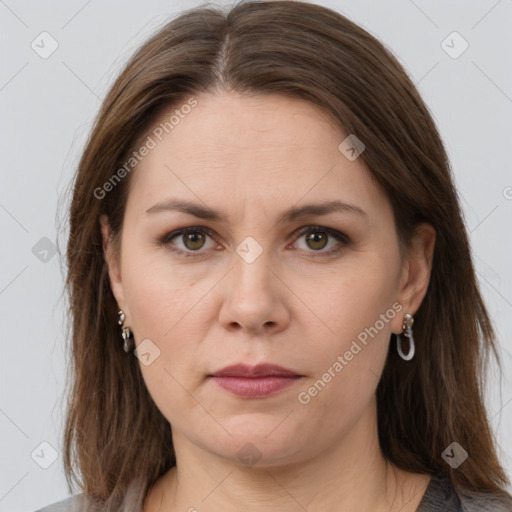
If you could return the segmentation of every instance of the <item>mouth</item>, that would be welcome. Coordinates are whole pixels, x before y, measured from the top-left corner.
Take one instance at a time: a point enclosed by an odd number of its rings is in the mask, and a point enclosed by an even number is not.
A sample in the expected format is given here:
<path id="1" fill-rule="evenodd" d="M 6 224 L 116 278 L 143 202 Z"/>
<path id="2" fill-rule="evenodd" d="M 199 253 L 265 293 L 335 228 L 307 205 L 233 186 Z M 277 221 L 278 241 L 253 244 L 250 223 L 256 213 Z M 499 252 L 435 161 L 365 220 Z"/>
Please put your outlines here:
<path id="1" fill-rule="evenodd" d="M 245 398 L 262 398 L 273 395 L 291 386 L 304 376 L 286 368 L 271 364 L 262 364 L 255 366 L 250 366 L 242 364 L 238 364 L 227 367 L 208 376 L 212 381 L 223 389 L 237 396 Z"/>

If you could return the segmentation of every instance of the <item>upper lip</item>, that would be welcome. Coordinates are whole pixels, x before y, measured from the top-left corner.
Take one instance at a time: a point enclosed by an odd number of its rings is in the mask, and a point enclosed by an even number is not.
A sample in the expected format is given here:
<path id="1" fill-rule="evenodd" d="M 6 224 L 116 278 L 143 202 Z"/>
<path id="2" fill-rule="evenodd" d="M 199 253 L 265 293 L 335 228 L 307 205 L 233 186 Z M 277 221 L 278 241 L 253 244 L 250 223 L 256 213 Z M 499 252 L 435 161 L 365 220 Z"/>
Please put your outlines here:
<path id="1" fill-rule="evenodd" d="M 253 366 L 239 363 L 239 364 L 230 365 L 212 374 L 211 376 L 218 377 L 254 377 L 277 376 L 283 376 L 287 377 L 294 376 L 300 376 L 298 373 L 280 366 L 274 364 L 264 363 Z"/>

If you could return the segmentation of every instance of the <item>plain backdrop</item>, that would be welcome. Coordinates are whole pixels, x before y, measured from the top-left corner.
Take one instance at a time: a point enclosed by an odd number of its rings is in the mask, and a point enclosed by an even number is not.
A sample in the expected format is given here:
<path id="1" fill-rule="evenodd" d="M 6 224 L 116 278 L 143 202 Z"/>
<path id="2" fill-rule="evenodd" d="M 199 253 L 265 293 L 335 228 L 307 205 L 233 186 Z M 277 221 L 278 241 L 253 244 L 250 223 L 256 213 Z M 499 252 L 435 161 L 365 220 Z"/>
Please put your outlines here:
<path id="1" fill-rule="evenodd" d="M 56 217 L 65 217 L 63 195 L 69 184 L 92 121 L 109 86 L 133 51 L 152 33 L 179 11 L 199 5 L 199 1 L 58 1 L 0 0 L 0 126 L 0 218 L 1 240 L 0 291 L 1 380 L 0 393 L 0 512 L 29 512 L 68 496 L 61 460 L 66 365 L 64 347 L 67 342 L 62 294 L 66 233 L 57 237 Z M 512 0 L 453 1 L 397 0 L 382 2 L 374 0 L 316 2 L 339 11 L 376 36 L 395 54 L 411 76 L 430 109 L 448 149 L 472 243 L 473 255 L 482 291 L 497 328 L 504 369 L 503 380 L 495 370 L 490 373 L 487 405 L 506 470 L 512 477 L 512 385 L 509 377 L 512 369 L 512 276 L 511 261 L 512 175 L 510 162 L 512 98 L 512 67 L 510 62 L 512 10 Z"/>

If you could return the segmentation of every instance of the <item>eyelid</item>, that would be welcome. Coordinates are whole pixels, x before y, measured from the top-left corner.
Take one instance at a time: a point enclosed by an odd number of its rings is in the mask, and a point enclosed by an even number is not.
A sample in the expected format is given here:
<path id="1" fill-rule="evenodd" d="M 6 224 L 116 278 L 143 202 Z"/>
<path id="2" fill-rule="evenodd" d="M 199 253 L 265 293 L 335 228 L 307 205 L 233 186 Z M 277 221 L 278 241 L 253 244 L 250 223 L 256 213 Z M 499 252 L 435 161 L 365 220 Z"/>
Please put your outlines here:
<path id="1" fill-rule="evenodd" d="M 173 252 L 184 255 L 186 257 L 197 257 L 206 251 L 197 250 L 199 251 L 185 251 L 181 249 L 175 247 L 171 249 L 168 247 L 172 239 L 185 234 L 190 233 L 201 233 L 207 235 L 211 238 L 216 241 L 213 235 L 213 230 L 204 226 L 189 226 L 172 231 L 164 235 L 161 239 L 157 240 L 158 245 L 165 247 Z"/>
<path id="2" fill-rule="evenodd" d="M 193 251 L 185 251 L 175 247 L 171 249 L 168 246 L 173 238 L 189 233 L 201 233 L 209 236 L 218 243 L 214 235 L 214 231 L 206 226 L 191 226 L 177 229 L 166 234 L 156 241 L 159 246 L 166 247 L 173 252 L 184 255 L 186 257 L 197 257 L 206 252 L 201 250 Z M 324 226 L 311 224 L 301 227 L 294 231 L 292 235 L 294 244 L 301 236 L 307 233 L 325 233 L 334 238 L 343 245 L 347 245 L 351 243 L 351 239 L 346 234 L 335 229 Z M 314 257 L 326 257 L 335 253 L 339 252 L 340 248 L 336 247 L 326 251 L 317 251 L 311 250 L 306 252 Z"/>
<path id="3" fill-rule="evenodd" d="M 329 227 L 318 225 L 309 225 L 298 229 L 293 234 L 295 242 L 306 233 L 325 233 L 329 236 L 336 239 L 338 242 L 337 246 L 325 251 L 320 250 L 318 251 L 311 250 L 307 251 L 308 255 L 314 258 L 328 258 L 329 256 L 333 256 L 340 252 L 340 245 L 345 246 L 351 243 L 350 237 L 344 233 Z"/>
<path id="4" fill-rule="evenodd" d="M 324 232 L 333 237 L 347 244 L 351 242 L 350 237 L 344 233 L 335 229 L 324 226 L 318 225 L 309 225 L 300 228 L 293 233 L 293 237 L 299 237 L 306 233 L 311 232 Z"/>

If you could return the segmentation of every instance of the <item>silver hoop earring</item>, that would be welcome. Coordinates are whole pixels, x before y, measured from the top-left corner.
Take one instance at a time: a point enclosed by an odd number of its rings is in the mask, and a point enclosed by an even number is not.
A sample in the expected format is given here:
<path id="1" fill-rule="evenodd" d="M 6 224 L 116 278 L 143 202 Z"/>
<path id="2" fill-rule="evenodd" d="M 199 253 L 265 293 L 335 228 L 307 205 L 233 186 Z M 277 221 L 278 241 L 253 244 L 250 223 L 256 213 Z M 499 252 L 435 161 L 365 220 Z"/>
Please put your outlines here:
<path id="1" fill-rule="evenodd" d="M 412 359 L 414 355 L 415 351 L 415 347 L 413 333 L 412 328 L 414 321 L 414 317 L 406 312 L 404 319 L 402 328 L 404 333 L 396 335 L 397 343 L 397 349 L 398 353 L 402 359 L 407 361 Z M 409 350 L 407 354 L 404 354 L 402 350 L 402 335 L 409 339 Z"/>
<path id="2" fill-rule="evenodd" d="M 135 345 L 133 336 L 129 327 L 124 326 L 125 316 L 124 312 L 121 310 L 119 310 L 118 313 L 119 318 L 118 323 L 121 327 L 122 331 L 121 334 L 124 341 L 123 346 L 125 352 L 128 353 L 134 349 Z"/>

